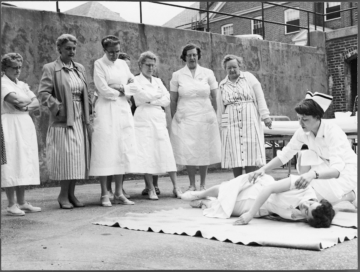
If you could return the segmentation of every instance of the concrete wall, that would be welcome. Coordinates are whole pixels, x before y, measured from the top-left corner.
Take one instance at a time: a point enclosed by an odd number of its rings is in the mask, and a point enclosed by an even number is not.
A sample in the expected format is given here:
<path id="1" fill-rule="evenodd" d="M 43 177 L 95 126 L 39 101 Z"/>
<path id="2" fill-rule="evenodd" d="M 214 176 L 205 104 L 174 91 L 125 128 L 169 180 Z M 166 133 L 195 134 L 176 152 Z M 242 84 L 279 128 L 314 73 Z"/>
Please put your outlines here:
<path id="1" fill-rule="evenodd" d="M 123 22 L 103 20 L 52 12 L 38 11 L 7 7 L 2 7 L 1 32 L 2 54 L 10 52 L 19 52 L 24 58 L 23 70 L 20 79 L 28 83 L 33 91 L 37 94 L 38 84 L 42 74 L 41 69 L 44 64 L 55 60 L 58 56 L 55 44 L 57 37 L 63 33 L 69 33 L 75 35 L 79 41 L 77 53 L 75 60 L 83 64 L 86 69 L 91 88 L 94 89 L 93 78 L 93 62 L 104 54 L 100 42 L 101 38 L 110 34 L 118 36 L 122 42 L 122 51 L 126 52 L 136 61 L 140 53 L 147 50 L 155 52 L 159 57 L 158 74 L 164 81 L 168 88 L 172 73 L 184 65 L 180 59 L 181 47 L 190 41 L 202 46 L 202 56 L 200 64 L 213 70 L 219 83 L 224 77 L 226 72 L 221 68 L 221 61 L 225 54 L 229 53 L 243 56 L 247 67 L 261 82 L 271 115 L 286 115 L 295 121 L 296 115 L 293 109 L 296 103 L 304 97 L 307 90 L 317 91 L 327 93 L 326 55 L 323 48 L 303 47 L 281 43 L 257 40 L 250 40 L 194 31 L 167 28 Z M 33 115 L 38 133 L 39 150 L 40 154 L 41 180 L 45 181 L 49 178 L 45 165 L 45 142 L 48 125 L 48 116 L 45 111 Z M 137 64 L 133 60 L 131 69 L 134 74 L 138 72 Z"/>

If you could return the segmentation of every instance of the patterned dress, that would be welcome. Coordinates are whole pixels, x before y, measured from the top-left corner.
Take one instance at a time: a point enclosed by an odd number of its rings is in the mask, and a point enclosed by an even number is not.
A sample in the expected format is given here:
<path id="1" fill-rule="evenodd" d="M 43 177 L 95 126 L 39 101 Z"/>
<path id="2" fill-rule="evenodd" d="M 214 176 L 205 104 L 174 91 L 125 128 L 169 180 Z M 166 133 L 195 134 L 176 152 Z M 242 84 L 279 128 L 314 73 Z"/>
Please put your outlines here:
<path id="1" fill-rule="evenodd" d="M 73 127 L 61 127 L 51 126 L 48 131 L 46 141 L 46 147 L 48 168 L 50 173 L 50 179 L 55 180 L 63 180 L 86 179 L 86 168 L 87 162 L 86 157 L 86 153 L 89 154 L 89 140 L 87 130 L 84 126 L 83 117 L 82 95 L 84 88 L 84 84 L 74 70 L 72 64 L 67 70 L 70 76 L 70 90 L 73 96 L 73 104 L 75 117 L 75 121 Z"/>
<path id="2" fill-rule="evenodd" d="M 4 139 L 4 137 L 2 125 L 1 123 L 1 165 L 6 164 L 6 153 Z"/>
<path id="3" fill-rule="evenodd" d="M 223 103 L 226 108 L 221 121 L 222 155 L 222 168 L 230 168 L 250 166 L 255 166 L 257 161 L 265 163 L 265 155 L 262 151 L 261 143 L 262 139 L 260 135 L 259 122 L 259 114 L 254 102 L 251 88 L 245 78 L 240 76 L 235 83 L 228 80 L 221 87 L 221 94 Z"/>

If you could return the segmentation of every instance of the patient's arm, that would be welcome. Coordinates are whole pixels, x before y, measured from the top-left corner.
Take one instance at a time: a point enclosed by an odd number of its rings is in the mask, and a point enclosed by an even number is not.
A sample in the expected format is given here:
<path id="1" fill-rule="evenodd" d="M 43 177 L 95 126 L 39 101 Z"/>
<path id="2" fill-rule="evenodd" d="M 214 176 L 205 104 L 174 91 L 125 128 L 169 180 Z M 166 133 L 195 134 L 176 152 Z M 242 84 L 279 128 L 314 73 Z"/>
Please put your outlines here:
<path id="1" fill-rule="evenodd" d="M 273 193 L 279 193 L 287 191 L 290 189 L 291 180 L 290 178 L 286 178 L 277 182 L 272 182 L 271 184 L 264 186 L 255 200 L 254 204 L 253 205 L 249 211 L 241 215 L 239 219 L 233 224 L 237 225 L 243 225 L 248 224 L 259 210 L 260 208 Z"/>

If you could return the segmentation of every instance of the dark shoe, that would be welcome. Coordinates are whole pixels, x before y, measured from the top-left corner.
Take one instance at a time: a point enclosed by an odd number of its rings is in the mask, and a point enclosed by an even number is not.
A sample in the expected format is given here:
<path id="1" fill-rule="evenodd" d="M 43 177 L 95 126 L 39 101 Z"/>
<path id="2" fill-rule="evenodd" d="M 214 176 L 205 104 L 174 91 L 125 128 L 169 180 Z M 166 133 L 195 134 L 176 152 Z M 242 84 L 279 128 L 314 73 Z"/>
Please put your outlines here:
<path id="1" fill-rule="evenodd" d="M 158 187 L 154 187 L 155 189 L 156 194 L 159 195 L 160 195 L 160 191 Z"/>
<path id="2" fill-rule="evenodd" d="M 149 189 L 147 188 L 146 188 L 142 191 L 142 195 L 148 195 L 148 193 Z"/>
<path id="3" fill-rule="evenodd" d="M 82 203 L 78 201 L 75 202 L 71 201 L 70 202 L 73 206 L 74 207 L 78 208 L 83 207 L 84 207 L 86 206 Z"/>

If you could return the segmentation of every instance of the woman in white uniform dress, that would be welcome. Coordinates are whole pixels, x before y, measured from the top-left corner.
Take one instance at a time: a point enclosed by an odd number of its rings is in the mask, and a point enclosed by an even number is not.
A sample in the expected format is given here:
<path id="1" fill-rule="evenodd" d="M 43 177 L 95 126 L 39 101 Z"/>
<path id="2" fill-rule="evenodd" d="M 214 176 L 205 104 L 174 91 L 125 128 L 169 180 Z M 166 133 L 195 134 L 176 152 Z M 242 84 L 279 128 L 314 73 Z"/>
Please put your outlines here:
<path id="1" fill-rule="evenodd" d="M 7 163 L 1 166 L 1 187 L 5 189 L 8 201 L 7 214 L 14 216 L 23 216 L 27 212 L 37 212 L 41 211 L 41 207 L 34 207 L 29 203 L 25 201 L 25 185 L 40 185 L 38 150 L 37 138 L 34 124 L 28 112 L 39 108 L 39 103 L 35 95 L 29 88 L 27 84 L 18 80 L 21 70 L 23 62 L 22 56 L 17 53 L 8 53 L 3 56 L 1 60 L 1 69 L 4 74 L 1 79 L 1 120 L 5 141 L 4 145 L 7 152 Z M 17 198 L 15 201 L 15 193 Z"/>
<path id="2" fill-rule="evenodd" d="M 104 206 L 112 206 L 106 186 L 107 176 L 115 175 L 115 193 L 113 203 L 130 205 L 135 203 L 126 198 L 123 193 L 122 186 L 122 175 L 128 172 L 133 172 L 131 167 L 137 151 L 135 138 L 133 117 L 126 97 L 134 94 L 139 90 L 134 82 L 127 85 L 130 78 L 133 78 L 128 66 L 125 61 L 118 59 L 120 51 L 120 42 L 118 38 L 114 36 L 106 36 L 101 42 L 105 53 L 103 57 L 95 61 L 94 74 L 94 82 L 97 89 L 98 99 L 95 106 L 94 132 L 92 138 L 92 151 L 90 165 L 90 175 L 95 176 L 100 176 L 101 190 L 101 204 Z"/>
<path id="3" fill-rule="evenodd" d="M 355 153 L 352 149 L 346 135 L 341 128 L 325 119 L 322 119 L 323 114 L 329 106 L 332 100 L 332 96 L 320 93 L 314 93 L 308 92 L 304 100 L 299 103 L 295 108 L 301 127 L 295 133 L 288 144 L 279 152 L 277 156 L 267 164 L 258 170 L 254 172 L 254 179 L 262 175 L 267 172 L 288 162 L 295 154 L 299 153 L 297 169 L 300 175 L 296 183 L 297 188 L 305 188 L 310 185 L 316 192 L 319 199 L 327 199 L 330 203 L 334 204 L 340 201 L 350 201 L 357 207 L 356 195 L 357 189 L 357 157 Z M 308 150 L 301 151 L 301 148 L 304 144 L 308 146 Z"/>
<path id="4" fill-rule="evenodd" d="M 196 190 L 195 181 L 196 166 L 199 166 L 200 174 L 200 190 L 205 190 L 205 185 L 207 170 L 209 165 L 221 162 L 221 147 L 220 134 L 216 114 L 216 96 L 218 85 L 213 72 L 209 69 L 201 67 L 197 62 L 201 57 L 201 50 L 197 45 L 189 44 L 184 47 L 182 51 L 181 58 L 187 64 L 183 68 L 173 73 L 170 84 L 171 110 L 172 117 L 171 138 L 176 163 L 180 165 L 186 165 L 190 181 L 190 187 L 187 189 L 192 191 Z"/>
<path id="5" fill-rule="evenodd" d="M 172 148 L 166 124 L 166 118 L 165 113 L 162 107 L 167 107 L 170 103 L 170 95 L 160 79 L 152 76 L 158 59 L 154 53 L 148 51 L 141 54 L 138 62 L 141 73 L 135 77 L 135 81 L 141 88 L 139 92 L 134 95 L 134 100 L 137 106 L 134 117 L 135 127 L 135 132 L 137 143 L 138 152 L 134 170 L 137 173 L 145 173 L 146 186 L 148 190 L 149 199 L 156 200 L 158 199 L 153 183 L 153 175 L 162 173 L 169 172 L 171 180 L 173 184 L 173 194 L 180 199 L 181 192 L 176 183 L 176 172 L 177 170 Z"/>

